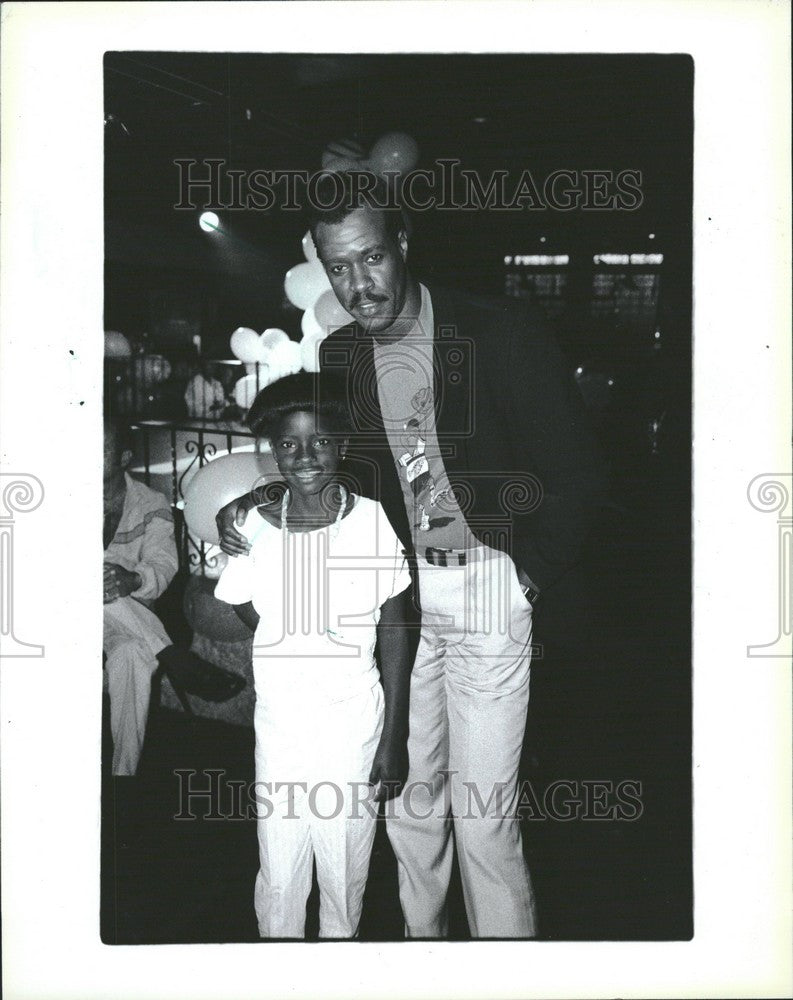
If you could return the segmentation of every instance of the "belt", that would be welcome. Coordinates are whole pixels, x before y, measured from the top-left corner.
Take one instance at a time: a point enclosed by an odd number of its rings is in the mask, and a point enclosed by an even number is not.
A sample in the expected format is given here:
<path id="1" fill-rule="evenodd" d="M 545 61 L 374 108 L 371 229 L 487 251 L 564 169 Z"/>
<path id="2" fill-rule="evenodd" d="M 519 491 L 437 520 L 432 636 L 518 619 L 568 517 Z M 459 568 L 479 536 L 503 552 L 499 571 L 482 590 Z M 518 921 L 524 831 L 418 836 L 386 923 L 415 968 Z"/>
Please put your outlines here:
<path id="1" fill-rule="evenodd" d="M 474 548 L 459 550 L 428 547 L 423 549 L 418 549 L 418 555 L 429 564 L 439 566 L 463 566 L 469 563 L 486 558 L 491 553 L 490 549 L 484 546 L 478 546 Z"/>
<path id="2" fill-rule="evenodd" d="M 429 547 L 417 550 L 417 554 L 430 564 L 438 566 L 463 566 L 474 561 L 486 559 L 492 555 L 494 550 L 487 546 L 481 545 L 470 549 L 462 550 L 441 549 Z M 521 583 L 520 588 L 526 599 L 532 606 L 536 606 L 539 599 L 540 593 L 531 583 L 525 587 Z"/>

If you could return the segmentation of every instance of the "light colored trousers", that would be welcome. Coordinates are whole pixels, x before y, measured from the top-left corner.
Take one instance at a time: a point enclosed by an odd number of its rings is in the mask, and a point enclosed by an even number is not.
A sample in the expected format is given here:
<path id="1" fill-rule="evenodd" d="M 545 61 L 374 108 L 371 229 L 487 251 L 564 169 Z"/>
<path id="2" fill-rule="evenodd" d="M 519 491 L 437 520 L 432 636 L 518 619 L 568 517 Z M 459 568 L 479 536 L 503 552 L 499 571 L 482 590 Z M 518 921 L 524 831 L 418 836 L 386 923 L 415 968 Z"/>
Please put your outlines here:
<path id="1" fill-rule="evenodd" d="M 156 614 L 128 595 L 105 605 L 103 612 L 103 649 L 106 655 L 105 673 L 110 704 L 111 728 L 113 743 L 112 775 L 127 776 L 136 774 L 144 740 L 150 702 L 152 676 L 158 667 L 157 654 L 172 643 Z"/>
<path id="2" fill-rule="evenodd" d="M 322 938 L 351 938 L 357 934 L 375 831 L 376 806 L 368 802 L 372 791 L 366 787 L 383 726 L 384 696 L 380 682 L 336 703 L 322 697 L 322 689 L 300 674 L 299 662 L 286 660 L 282 668 L 274 659 L 261 669 L 254 658 L 254 673 L 267 669 L 269 685 L 256 676 L 257 695 L 255 719 L 256 804 L 260 867 L 253 897 L 261 938 L 304 938 L 307 905 L 315 860 L 320 893 L 319 932 Z M 331 660 L 319 664 L 319 670 L 333 670 Z M 283 670 L 287 683 L 279 684 L 275 676 Z"/>
<path id="3" fill-rule="evenodd" d="M 453 829 L 470 932 L 474 937 L 529 938 L 536 936 L 535 902 L 529 873 L 523 854 L 519 821 L 515 814 L 518 772 L 528 708 L 532 625 L 531 608 L 520 588 L 514 564 L 507 554 L 483 546 L 474 551 L 476 558 L 463 567 L 435 567 L 419 560 L 423 630 L 410 684 L 409 780 L 388 819 L 387 830 L 397 859 L 400 896 L 408 937 L 439 938 L 447 933 L 446 901 L 453 858 Z"/>

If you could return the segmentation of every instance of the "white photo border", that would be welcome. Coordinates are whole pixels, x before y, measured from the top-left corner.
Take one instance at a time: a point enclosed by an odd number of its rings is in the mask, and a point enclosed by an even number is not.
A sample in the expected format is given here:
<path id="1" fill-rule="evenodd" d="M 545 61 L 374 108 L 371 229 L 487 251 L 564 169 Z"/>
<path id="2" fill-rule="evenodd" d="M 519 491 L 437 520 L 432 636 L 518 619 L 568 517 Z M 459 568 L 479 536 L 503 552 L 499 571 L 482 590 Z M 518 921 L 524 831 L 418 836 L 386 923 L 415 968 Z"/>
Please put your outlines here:
<path id="1" fill-rule="evenodd" d="M 784 2 L 688 0 L 638 3 L 537 0 L 531 3 L 7 3 L 2 6 L 2 209 L 0 293 L 2 329 L 2 470 L 37 477 L 45 490 L 41 506 L 17 518 L 13 570 L 14 630 L 18 638 L 45 647 L 41 657 L 1 659 L 4 994 L 10 998 L 126 998 L 345 997 L 783 997 L 791 992 L 791 878 L 790 659 L 748 658 L 747 647 L 772 640 L 779 630 L 776 521 L 747 502 L 747 486 L 756 475 L 790 473 L 790 10 Z M 95 677 L 102 635 L 86 629 L 85 608 L 100 605 L 101 463 L 81 464 L 74 457 L 101 453 L 103 269 L 103 55 L 107 50 L 350 52 L 689 52 L 695 62 L 694 323 L 694 742 L 695 936 L 692 942 L 528 942 L 324 944 L 307 960 L 294 944 L 105 946 L 99 939 L 100 692 Z"/>

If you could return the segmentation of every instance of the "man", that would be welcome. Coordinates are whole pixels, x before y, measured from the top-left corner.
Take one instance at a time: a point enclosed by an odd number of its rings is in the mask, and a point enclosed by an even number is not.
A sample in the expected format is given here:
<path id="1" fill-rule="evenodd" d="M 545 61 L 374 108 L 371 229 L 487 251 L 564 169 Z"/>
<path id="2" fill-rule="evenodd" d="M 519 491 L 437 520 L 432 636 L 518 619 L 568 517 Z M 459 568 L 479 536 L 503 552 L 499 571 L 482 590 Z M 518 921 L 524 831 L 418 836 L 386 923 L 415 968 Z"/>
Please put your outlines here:
<path id="1" fill-rule="evenodd" d="M 157 656 L 172 643 L 160 621 L 148 606 L 163 593 L 175 575 L 178 564 L 172 513 L 166 499 L 159 493 L 132 479 L 127 472 L 132 456 L 120 428 L 108 419 L 104 421 L 104 587 L 103 642 L 113 744 L 112 774 L 118 776 L 135 776 L 143 745 L 149 708 L 152 676 L 159 665 Z"/>
<path id="2" fill-rule="evenodd" d="M 185 390 L 184 397 L 189 417 L 216 420 L 221 419 L 227 404 L 225 391 L 222 382 L 217 377 L 217 367 L 208 362 L 201 360 L 199 364 L 199 370 L 195 372 L 188 382 Z"/>
<path id="3" fill-rule="evenodd" d="M 455 836 L 469 927 L 474 937 L 534 937 L 537 931 L 534 898 L 516 814 L 518 769 L 528 709 L 533 604 L 576 560 L 602 480 L 579 397 L 543 319 L 515 302 L 486 300 L 418 283 L 407 267 L 408 243 L 400 213 L 355 200 L 351 177 L 341 174 L 346 196 L 340 207 L 311 215 L 313 241 L 339 302 L 357 321 L 328 335 L 320 347 L 320 366 L 344 374 L 357 433 L 352 441 L 364 490 L 378 498 L 416 563 L 422 619 L 421 637 L 411 677 L 407 783 L 387 826 L 398 864 L 400 895 L 408 937 L 435 938 L 447 932 L 446 902 Z M 230 553 L 245 551 L 233 527 L 236 503 L 221 511 L 218 521 L 223 547 Z M 334 191 L 325 191 L 317 202 L 332 205 Z"/>

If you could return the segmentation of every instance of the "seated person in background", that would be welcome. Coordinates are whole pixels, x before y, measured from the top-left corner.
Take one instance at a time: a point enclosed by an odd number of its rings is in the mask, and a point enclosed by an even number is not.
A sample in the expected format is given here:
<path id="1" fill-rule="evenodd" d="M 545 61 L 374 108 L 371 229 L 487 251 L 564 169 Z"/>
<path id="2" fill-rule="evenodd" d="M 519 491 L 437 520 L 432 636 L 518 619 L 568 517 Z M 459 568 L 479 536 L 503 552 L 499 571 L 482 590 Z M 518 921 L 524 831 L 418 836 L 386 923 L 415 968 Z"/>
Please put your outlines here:
<path id="1" fill-rule="evenodd" d="M 202 359 L 199 363 L 199 369 L 188 382 L 184 395 L 188 413 L 191 418 L 208 419 L 220 419 L 227 405 L 225 392 L 223 384 L 216 376 L 216 366 Z"/>
<path id="2" fill-rule="evenodd" d="M 317 376 L 302 373 L 282 378 L 258 393 L 247 420 L 258 439 L 268 440 L 287 489 L 269 488 L 271 501 L 249 510 L 242 531 L 251 545 L 250 554 L 230 559 L 218 582 L 214 597 L 234 605 L 239 616 L 254 631 L 253 668 L 255 687 L 255 765 L 257 788 L 273 794 L 256 818 L 261 861 L 253 898 L 262 938 L 303 938 L 314 859 L 320 891 L 320 937 L 349 939 L 357 934 L 376 823 L 375 807 L 361 793 L 369 783 L 376 801 L 396 796 L 408 773 L 406 752 L 409 681 L 413 655 L 407 629 L 411 580 L 402 548 L 379 503 L 348 491 L 339 472 L 350 424 L 343 395 L 318 394 Z M 372 557 L 379 557 L 379 569 L 371 570 Z M 379 645 L 379 674 L 374 652 Z"/>
<path id="3" fill-rule="evenodd" d="M 144 740 L 149 707 L 152 677 L 158 666 L 157 655 L 172 643 L 160 621 L 148 606 L 165 591 L 176 573 L 178 562 L 171 508 L 164 496 L 131 478 L 127 472 L 132 456 L 122 428 L 106 417 L 104 424 L 104 588 L 103 647 L 110 706 L 113 753 L 112 774 L 117 775 L 135 775 Z"/>

